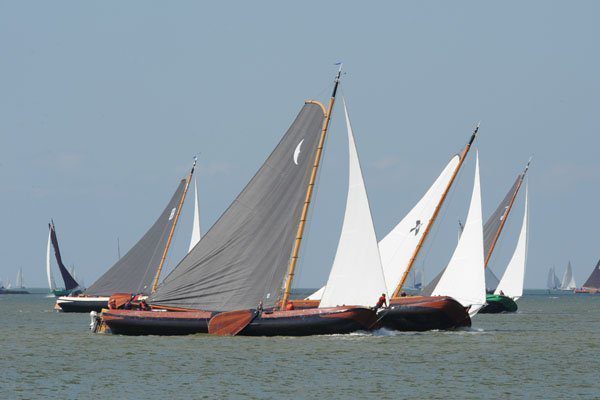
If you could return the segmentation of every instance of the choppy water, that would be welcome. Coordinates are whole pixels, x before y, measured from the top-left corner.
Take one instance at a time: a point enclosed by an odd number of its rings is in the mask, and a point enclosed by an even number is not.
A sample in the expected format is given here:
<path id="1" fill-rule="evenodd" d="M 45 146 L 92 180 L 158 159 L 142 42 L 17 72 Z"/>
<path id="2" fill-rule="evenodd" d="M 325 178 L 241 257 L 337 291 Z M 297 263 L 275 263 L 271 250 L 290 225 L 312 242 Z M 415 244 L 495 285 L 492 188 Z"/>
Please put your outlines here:
<path id="1" fill-rule="evenodd" d="M 513 314 L 476 316 L 472 330 L 454 332 L 400 333 L 383 331 L 349 335 L 296 338 L 222 338 L 200 335 L 181 337 L 128 337 L 92 334 L 88 329 L 89 316 L 84 314 L 59 314 L 52 310 L 53 300 L 42 295 L 0 295 L 0 398 L 175 398 L 251 397 L 256 398 L 512 398 L 569 398 L 573 397 L 600 398 L 600 296 L 531 292 L 519 301 L 520 312 Z"/>

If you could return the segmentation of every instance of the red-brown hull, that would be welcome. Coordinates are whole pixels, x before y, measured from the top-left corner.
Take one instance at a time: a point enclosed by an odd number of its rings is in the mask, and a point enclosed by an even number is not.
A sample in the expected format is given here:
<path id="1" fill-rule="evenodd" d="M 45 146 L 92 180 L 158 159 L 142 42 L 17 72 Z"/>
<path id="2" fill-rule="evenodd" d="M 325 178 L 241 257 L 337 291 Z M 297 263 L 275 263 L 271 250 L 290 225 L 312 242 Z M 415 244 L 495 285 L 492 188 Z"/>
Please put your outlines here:
<path id="1" fill-rule="evenodd" d="M 449 330 L 471 326 L 471 320 L 466 309 L 459 303 L 451 297 L 439 296 L 441 297 L 412 296 L 414 297 L 405 297 L 395 298 L 391 300 L 389 309 L 381 311 L 380 327 L 400 331 Z"/>
<path id="2" fill-rule="evenodd" d="M 360 330 L 368 330 L 377 320 L 376 312 L 368 308 L 358 307 L 334 307 L 332 308 L 263 312 L 238 333 L 244 336 L 302 336 L 326 334 L 345 334 Z M 214 313 L 202 311 L 141 311 L 119 310 L 104 310 L 101 317 L 103 323 L 109 327 L 111 333 L 130 335 L 183 335 L 208 332 L 208 324 Z"/>

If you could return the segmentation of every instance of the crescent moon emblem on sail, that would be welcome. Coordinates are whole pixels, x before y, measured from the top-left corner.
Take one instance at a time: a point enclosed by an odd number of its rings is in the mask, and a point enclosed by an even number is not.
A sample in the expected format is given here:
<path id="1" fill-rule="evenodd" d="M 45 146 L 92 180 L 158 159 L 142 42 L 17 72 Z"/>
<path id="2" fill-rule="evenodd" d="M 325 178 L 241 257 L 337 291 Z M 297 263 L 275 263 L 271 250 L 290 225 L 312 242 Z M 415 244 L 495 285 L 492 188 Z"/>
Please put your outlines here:
<path id="1" fill-rule="evenodd" d="M 293 156 L 293 160 L 296 165 L 298 165 L 298 157 L 301 151 L 301 147 L 304 141 L 304 139 L 302 139 L 298 144 L 294 152 Z"/>

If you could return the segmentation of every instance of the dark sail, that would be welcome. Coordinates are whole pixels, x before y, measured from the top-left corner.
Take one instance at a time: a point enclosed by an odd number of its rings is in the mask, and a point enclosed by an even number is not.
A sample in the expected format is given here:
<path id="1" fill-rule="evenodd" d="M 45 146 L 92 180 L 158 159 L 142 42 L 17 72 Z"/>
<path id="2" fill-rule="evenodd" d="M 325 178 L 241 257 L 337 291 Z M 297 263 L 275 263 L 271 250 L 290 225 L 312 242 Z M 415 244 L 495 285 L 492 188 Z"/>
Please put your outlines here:
<path id="1" fill-rule="evenodd" d="M 587 288 L 600 289 L 600 260 L 599 260 L 592 273 L 590 276 L 582 286 L 582 287 Z"/>
<path id="2" fill-rule="evenodd" d="M 484 225 L 483 229 L 484 235 L 484 252 L 486 261 L 492 249 L 493 243 L 502 222 L 506 209 L 509 207 L 512 200 L 519 188 L 524 174 L 519 174 L 516 179 L 513 185 L 492 215 L 488 219 Z M 489 291 L 494 291 L 497 287 L 499 283 L 499 280 L 488 265 L 485 270 L 486 290 Z M 433 291 L 439 281 L 445 270 L 445 267 L 423 290 L 424 295 L 430 295 Z"/>
<path id="3" fill-rule="evenodd" d="M 306 103 L 278 145 L 245 188 L 194 248 L 165 279 L 151 298 L 153 304 L 213 311 L 228 311 L 255 308 L 261 300 L 265 308 L 273 306 L 281 293 L 283 278 L 286 273 L 315 154 L 324 120 L 324 115 L 320 106 Z"/>
<path id="4" fill-rule="evenodd" d="M 491 250 L 496 236 L 504 218 L 503 218 L 506 211 L 509 207 L 519 187 L 523 177 L 523 175 L 519 173 L 513 185 L 495 211 L 488 219 L 485 224 L 483 229 L 484 233 L 484 243 L 485 259 L 487 260 Z"/>
<path id="5" fill-rule="evenodd" d="M 53 221 L 48 225 L 50 230 L 51 240 L 53 246 L 56 259 L 61 275 L 63 279 L 66 290 L 72 290 L 79 287 L 79 285 L 70 273 L 63 264 L 56 233 L 55 228 Z"/>
<path id="6" fill-rule="evenodd" d="M 155 276 L 161 260 L 171 228 L 175 220 L 175 216 L 185 188 L 186 180 L 184 179 L 180 183 L 165 209 L 153 225 L 138 242 L 103 275 L 86 290 L 84 294 L 99 296 L 109 296 L 115 293 L 142 293 L 148 295 L 151 291 L 152 282 Z"/>

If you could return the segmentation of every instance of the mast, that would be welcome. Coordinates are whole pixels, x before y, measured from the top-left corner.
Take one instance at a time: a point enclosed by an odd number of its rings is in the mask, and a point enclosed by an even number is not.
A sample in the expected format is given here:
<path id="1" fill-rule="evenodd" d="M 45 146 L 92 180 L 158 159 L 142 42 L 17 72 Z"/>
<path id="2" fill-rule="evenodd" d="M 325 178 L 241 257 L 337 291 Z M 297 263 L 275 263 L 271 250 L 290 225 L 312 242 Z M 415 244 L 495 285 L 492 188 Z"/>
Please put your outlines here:
<path id="1" fill-rule="evenodd" d="M 508 216 L 513 206 L 519 191 L 526 175 L 530 166 L 532 158 L 530 158 L 520 178 L 516 189 L 513 195 L 509 204 L 501 218 L 501 222 L 496 233 L 494 237 L 490 248 L 484 263 L 484 268 L 487 268 L 488 264 L 498 240 L 501 233 L 506 222 Z"/>
<path id="2" fill-rule="evenodd" d="M 440 200 L 433 213 L 430 222 L 427 226 L 409 262 L 407 267 L 402 276 L 398 285 L 393 293 L 392 297 L 398 297 L 407 278 L 409 273 L 413 266 L 435 222 L 443 204 L 456 178 L 477 135 L 480 124 L 478 123 L 472 133 L 472 136 L 460 155 L 460 159 L 446 188 L 442 195 Z"/>
<path id="3" fill-rule="evenodd" d="M 158 287 L 158 283 L 161 272 L 165 262 L 172 239 L 182 208 L 189 186 L 193 175 L 195 166 L 198 158 L 194 157 L 193 165 L 187 178 L 183 193 L 176 212 L 174 221 L 169 234 L 166 245 L 161 258 L 153 283 L 151 292 L 154 293 Z"/>
<path id="4" fill-rule="evenodd" d="M 303 206 L 290 261 L 287 278 L 285 283 L 284 292 L 280 308 L 285 310 L 291 292 L 291 288 L 296 267 L 299 256 L 299 252 L 302 240 L 312 195 L 323 150 L 325 140 L 329 125 L 337 91 L 339 85 L 342 69 L 341 62 L 334 81 L 334 87 L 326 110 L 322 103 L 315 101 L 307 101 L 307 103 L 313 103 L 321 106 L 325 114 L 325 118 L 315 155 L 315 159 L 307 188 L 305 201 Z"/>

